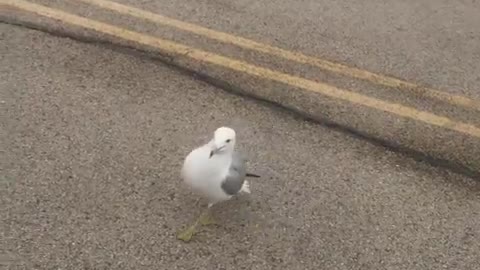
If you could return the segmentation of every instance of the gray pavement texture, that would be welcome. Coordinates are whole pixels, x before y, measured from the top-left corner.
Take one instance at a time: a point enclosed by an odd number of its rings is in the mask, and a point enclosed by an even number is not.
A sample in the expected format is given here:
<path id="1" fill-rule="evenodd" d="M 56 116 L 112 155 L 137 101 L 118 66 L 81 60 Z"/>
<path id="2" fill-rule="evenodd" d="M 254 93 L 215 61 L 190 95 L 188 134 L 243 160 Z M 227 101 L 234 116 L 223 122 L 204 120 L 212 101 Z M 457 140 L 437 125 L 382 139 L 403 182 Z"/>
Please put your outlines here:
<path id="1" fill-rule="evenodd" d="M 187 0 L 170 1 L 154 0 L 137 1 L 133 0 L 115 0 L 115 1 L 197 24 L 214 29 L 231 33 L 269 44 L 274 44 L 283 48 L 325 58 L 370 70 L 433 86 L 452 93 L 480 99 L 480 52 L 480 2 L 469 0 L 452 1 L 444 0 L 426 0 L 422 1 L 410 0 L 399 1 L 391 0 L 358 1 L 346 0 L 333 1 L 325 0 L 304 0 L 300 1 L 278 0 L 256 1 L 250 0 L 232 1 L 210 0 L 203 1 Z"/>
<path id="2" fill-rule="evenodd" d="M 319 1 L 307 0 L 292 6 L 291 1 L 192 1 L 188 0 L 172 1 L 141 1 L 117 0 L 122 3 L 149 11 L 290 50 L 401 78 L 453 94 L 479 99 L 480 77 L 480 20 L 477 14 L 480 9 L 479 1 L 401 1 L 370 1 L 366 3 L 355 1 Z M 325 119 L 397 148 L 412 150 L 440 160 L 436 161 L 476 178 L 480 178 L 480 139 L 457 132 L 380 111 L 331 98 L 286 85 L 265 80 L 192 60 L 187 57 L 167 55 L 175 64 L 205 73 L 212 77 L 226 81 L 248 93 L 296 109 L 315 118 Z M 466 109 L 425 97 L 418 93 L 399 89 L 391 89 L 323 71 L 314 67 L 243 49 L 169 27 L 102 9 L 79 1 L 33 0 L 39 3 L 85 17 L 135 31 L 185 44 L 193 47 L 308 79 L 323 82 L 361 94 L 444 116 L 480 127 L 480 112 Z M 72 36 L 84 36 L 117 44 L 133 45 L 141 50 L 156 50 L 102 35 L 80 30 L 72 26 L 28 15 L 21 18 L 15 13 L 16 20 L 29 21 L 53 31 L 60 31 Z"/>
<path id="3" fill-rule="evenodd" d="M 231 95 L 165 67 L 160 63 L 109 50 L 99 45 L 91 45 L 2 24 L 0 50 L 1 139 L 0 220 L 0 266 L 9 269 L 420 269 L 478 269 L 480 246 L 480 182 L 419 163 L 341 133 L 295 118 L 289 114 L 250 100 Z M 229 125 L 237 129 L 240 148 L 248 154 L 250 169 L 263 177 L 251 182 L 252 195 L 240 197 L 218 206 L 213 214 L 222 222 L 217 226 L 207 227 L 189 243 L 178 242 L 175 231 L 191 223 L 204 208 L 181 183 L 179 172 L 182 160 L 189 150 L 207 140 L 214 129 L 221 125 Z"/>

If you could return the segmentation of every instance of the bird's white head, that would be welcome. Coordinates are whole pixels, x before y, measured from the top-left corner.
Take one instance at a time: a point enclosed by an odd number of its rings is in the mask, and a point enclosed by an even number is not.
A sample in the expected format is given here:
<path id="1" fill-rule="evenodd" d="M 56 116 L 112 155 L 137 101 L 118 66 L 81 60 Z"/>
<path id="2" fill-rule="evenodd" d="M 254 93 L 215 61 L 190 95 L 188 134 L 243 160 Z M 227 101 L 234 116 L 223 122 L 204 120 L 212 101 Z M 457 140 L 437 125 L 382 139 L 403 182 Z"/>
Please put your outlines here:
<path id="1" fill-rule="evenodd" d="M 234 149 L 235 145 L 236 135 L 235 131 L 231 128 L 225 127 L 219 127 L 214 133 L 214 137 L 212 141 L 212 148 L 210 154 L 210 158 L 214 155 L 215 155 L 223 153 L 232 153 Z"/>

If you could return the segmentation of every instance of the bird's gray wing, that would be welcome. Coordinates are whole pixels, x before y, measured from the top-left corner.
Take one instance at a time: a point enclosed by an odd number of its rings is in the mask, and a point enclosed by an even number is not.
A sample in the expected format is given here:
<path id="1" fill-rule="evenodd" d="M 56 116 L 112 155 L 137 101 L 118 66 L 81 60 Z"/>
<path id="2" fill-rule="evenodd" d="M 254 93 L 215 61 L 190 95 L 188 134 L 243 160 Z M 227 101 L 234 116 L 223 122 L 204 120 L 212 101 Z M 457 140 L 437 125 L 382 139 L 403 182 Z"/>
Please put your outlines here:
<path id="1" fill-rule="evenodd" d="M 239 152 L 235 151 L 232 158 L 232 162 L 227 175 L 223 182 L 222 182 L 221 186 L 225 193 L 229 195 L 234 195 L 240 191 L 245 180 L 246 174 L 246 160 L 243 155 Z"/>

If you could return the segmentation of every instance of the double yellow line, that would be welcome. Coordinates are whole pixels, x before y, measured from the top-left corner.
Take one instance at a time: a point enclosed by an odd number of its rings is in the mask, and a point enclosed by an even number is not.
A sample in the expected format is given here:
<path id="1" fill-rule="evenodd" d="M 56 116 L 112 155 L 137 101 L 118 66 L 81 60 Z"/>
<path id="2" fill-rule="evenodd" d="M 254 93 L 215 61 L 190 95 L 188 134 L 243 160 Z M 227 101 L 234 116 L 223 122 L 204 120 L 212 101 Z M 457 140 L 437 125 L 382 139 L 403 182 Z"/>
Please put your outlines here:
<path id="1" fill-rule="evenodd" d="M 163 39 L 143 34 L 85 18 L 23 0 L 0 0 L 0 3 L 69 24 L 92 30 L 122 39 L 153 47 L 172 54 L 183 55 L 195 60 L 223 67 L 255 76 L 264 79 L 275 81 L 353 103 L 388 112 L 404 117 L 452 130 L 480 138 L 480 128 L 444 117 L 398 104 L 388 102 L 342 89 L 323 83 L 313 81 L 249 64 L 245 62 L 229 58 Z M 428 96 L 473 109 L 480 110 L 480 102 L 464 97 L 452 95 L 432 89 L 423 88 L 411 83 L 334 63 L 316 58 L 312 58 L 299 53 L 295 53 L 242 38 L 175 20 L 156 14 L 105 0 L 79 0 L 84 2 L 125 14 L 167 25 L 225 42 L 303 63 L 310 64 L 326 70 L 396 88 L 420 91 Z"/>
<path id="2" fill-rule="evenodd" d="M 449 94 L 435 89 L 420 86 L 410 82 L 352 67 L 306 55 L 297 52 L 293 52 L 233 35 L 177 20 L 158 14 L 106 0 L 77 0 L 122 14 L 128 15 L 186 31 L 225 43 L 279 57 L 292 61 L 317 67 L 327 71 L 371 82 L 377 84 L 396 89 L 411 91 L 417 92 L 426 97 L 431 98 L 480 111 L 480 101 L 473 100 L 462 96 Z"/>

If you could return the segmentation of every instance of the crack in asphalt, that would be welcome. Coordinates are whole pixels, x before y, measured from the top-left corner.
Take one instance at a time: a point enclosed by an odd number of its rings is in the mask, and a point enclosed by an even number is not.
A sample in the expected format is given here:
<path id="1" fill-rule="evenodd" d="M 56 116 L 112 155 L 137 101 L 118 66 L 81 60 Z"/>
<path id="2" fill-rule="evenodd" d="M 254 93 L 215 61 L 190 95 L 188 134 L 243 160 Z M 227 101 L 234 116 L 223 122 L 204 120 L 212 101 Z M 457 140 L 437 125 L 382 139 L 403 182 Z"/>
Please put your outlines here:
<path id="1" fill-rule="evenodd" d="M 153 61 L 160 62 L 165 65 L 178 71 L 182 74 L 192 77 L 231 94 L 256 101 L 275 109 L 289 113 L 299 119 L 317 124 L 340 132 L 347 135 L 387 149 L 393 152 L 397 153 L 421 163 L 425 163 L 433 167 L 441 168 L 454 173 L 469 177 L 475 180 L 480 180 L 480 171 L 463 164 L 445 159 L 435 157 L 424 152 L 392 142 L 335 122 L 321 116 L 310 114 L 301 110 L 244 90 L 240 87 L 232 84 L 227 81 L 213 77 L 205 73 L 188 68 L 174 62 L 174 57 L 154 51 L 149 52 L 130 45 L 117 44 L 108 40 L 103 40 L 99 38 L 94 38 L 79 34 L 74 34 L 68 31 L 54 30 L 48 28 L 48 27 L 25 21 L 17 20 L 11 17 L 4 16 L 0 16 L 0 23 L 25 28 L 42 32 L 57 37 L 71 39 L 79 42 L 92 44 L 101 45 L 118 52 L 144 58 Z"/>

